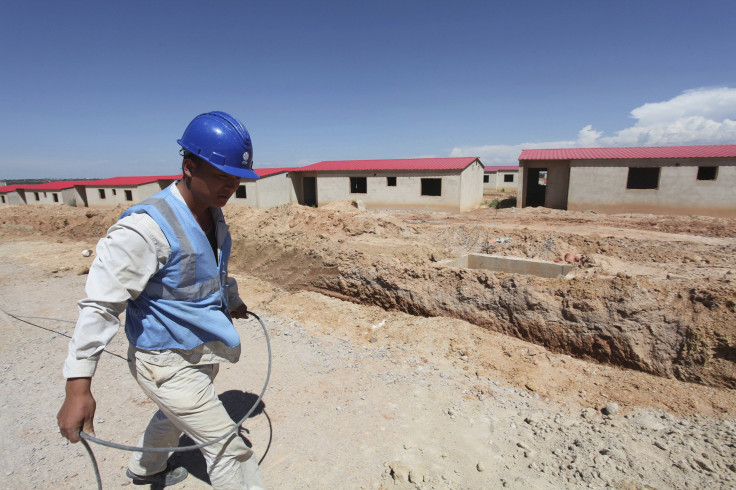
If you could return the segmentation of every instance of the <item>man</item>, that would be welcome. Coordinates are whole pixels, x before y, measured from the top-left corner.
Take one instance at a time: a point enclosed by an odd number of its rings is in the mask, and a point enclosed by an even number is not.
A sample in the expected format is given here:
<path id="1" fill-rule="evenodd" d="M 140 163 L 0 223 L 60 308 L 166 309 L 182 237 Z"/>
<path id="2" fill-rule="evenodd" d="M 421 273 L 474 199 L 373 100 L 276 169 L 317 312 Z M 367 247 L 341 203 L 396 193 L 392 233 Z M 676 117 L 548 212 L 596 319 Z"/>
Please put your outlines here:
<path id="1" fill-rule="evenodd" d="M 244 317 L 247 309 L 238 295 L 236 282 L 226 274 L 231 242 L 221 209 L 239 186 L 241 177 L 258 179 L 252 168 L 252 146 L 249 133 L 237 119 L 223 112 L 209 112 L 193 119 L 178 142 L 182 147 L 182 178 L 146 201 L 127 210 L 97 245 L 97 255 L 90 269 L 86 287 L 87 297 L 79 302 L 79 316 L 64 367 L 66 398 L 57 416 L 61 434 L 72 442 L 79 442 L 81 430 L 93 436 L 94 398 L 91 392 L 91 380 L 101 353 L 120 327 L 119 315 L 126 310 L 125 332 L 130 343 L 128 355 L 129 369 L 143 390 L 160 407 L 140 439 L 141 447 L 176 447 L 183 432 L 198 444 L 210 441 L 232 430 L 234 423 L 219 400 L 212 384 L 220 362 L 237 362 L 240 355 L 240 340 L 231 319 Z M 222 441 L 202 448 L 212 486 L 219 489 L 258 489 L 263 487 L 256 456 L 236 433 Z M 167 467 L 168 453 L 138 452 L 132 454 L 126 474 L 136 482 L 164 486 L 176 484 L 187 476 L 186 469 Z"/>

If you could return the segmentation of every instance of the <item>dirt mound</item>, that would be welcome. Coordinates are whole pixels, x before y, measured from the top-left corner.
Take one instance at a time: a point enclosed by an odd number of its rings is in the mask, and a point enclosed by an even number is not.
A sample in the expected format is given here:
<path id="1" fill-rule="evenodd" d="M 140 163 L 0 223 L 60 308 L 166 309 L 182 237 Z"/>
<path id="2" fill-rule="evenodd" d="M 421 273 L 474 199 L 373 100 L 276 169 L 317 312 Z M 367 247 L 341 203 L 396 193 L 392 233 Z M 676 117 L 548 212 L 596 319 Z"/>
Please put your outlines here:
<path id="1" fill-rule="evenodd" d="M 245 245 L 235 251 L 234 267 L 291 289 L 309 288 L 358 302 L 420 315 L 460 318 L 479 326 L 532 341 L 558 352 L 669 377 L 717 386 L 736 387 L 736 298 L 733 272 L 736 243 L 721 236 L 734 229 L 734 220 L 709 218 L 704 223 L 689 217 L 664 217 L 665 227 L 677 234 L 650 231 L 654 217 L 627 215 L 622 218 L 575 213 L 568 223 L 563 212 L 544 210 L 506 210 L 502 219 L 487 223 L 488 209 L 466 214 L 363 212 L 347 207 L 330 210 L 287 206 L 266 210 L 237 210 L 228 216 L 237 240 Z M 557 261 L 570 252 L 583 257 L 567 278 L 551 279 L 442 267 L 434 262 L 472 252 Z M 636 237 L 609 233 L 612 224 L 639 230 Z M 603 234 L 596 233 L 596 218 L 603 222 Z M 696 228 L 708 236 L 682 234 Z M 557 221 L 565 231 L 550 231 Z M 541 230 L 532 227 L 532 221 L 543 223 Z M 512 221 L 510 228 L 500 222 Z"/>
<path id="2" fill-rule="evenodd" d="M 102 210 L 51 205 L 34 205 L 32 206 L 5 206 L 0 211 L 0 229 L 4 234 L 20 236 L 31 234 L 51 235 L 80 240 L 92 240 L 97 241 L 117 219 L 127 207 L 121 205 L 111 209 Z"/>

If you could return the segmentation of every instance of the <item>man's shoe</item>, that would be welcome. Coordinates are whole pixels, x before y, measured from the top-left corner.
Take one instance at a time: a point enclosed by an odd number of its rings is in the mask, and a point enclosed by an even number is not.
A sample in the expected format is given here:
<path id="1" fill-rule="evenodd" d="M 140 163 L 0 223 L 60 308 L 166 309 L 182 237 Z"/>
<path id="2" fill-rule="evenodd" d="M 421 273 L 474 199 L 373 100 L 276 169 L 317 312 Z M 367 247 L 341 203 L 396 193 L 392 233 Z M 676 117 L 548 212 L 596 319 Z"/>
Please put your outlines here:
<path id="1" fill-rule="evenodd" d="M 152 475 L 143 476 L 135 474 L 128 469 L 126 471 L 126 476 L 132 479 L 134 484 L 139 485 L 148 484 L 163 487 L 172 486 L 182 481 L 187 477 L 188 473 L 185 468 L 180 466 L 172 469 L 168 467 L 163 471 Z"/>

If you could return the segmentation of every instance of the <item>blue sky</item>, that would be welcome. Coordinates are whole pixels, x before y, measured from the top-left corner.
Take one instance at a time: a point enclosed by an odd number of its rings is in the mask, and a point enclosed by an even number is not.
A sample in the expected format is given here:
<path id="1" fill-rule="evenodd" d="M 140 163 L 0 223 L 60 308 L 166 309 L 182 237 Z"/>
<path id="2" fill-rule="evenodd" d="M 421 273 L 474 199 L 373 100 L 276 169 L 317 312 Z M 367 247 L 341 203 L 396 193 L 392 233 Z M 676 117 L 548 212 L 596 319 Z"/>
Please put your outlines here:
<path id="1" fill-rule="evenodd" d="M 465 156 L 479 156 L 486 165 L 515 165 L 522 148 L 584 146 L 654 146 L 684 144 L 736 143 L 735 1 L 628 0 L 448 1 L 239 1 L 235 0 L 85 1 L 29 1 L 4 2 L 0 25 L 0 112 L 0 179 L 35 178 L 75 178 L 173 174 L 180 169 L 177 140 L 192 117 L 209 110 L 224 110 L 241 119 L 252 135 L 256 167 L 299 166 L 323 160 Z"/>

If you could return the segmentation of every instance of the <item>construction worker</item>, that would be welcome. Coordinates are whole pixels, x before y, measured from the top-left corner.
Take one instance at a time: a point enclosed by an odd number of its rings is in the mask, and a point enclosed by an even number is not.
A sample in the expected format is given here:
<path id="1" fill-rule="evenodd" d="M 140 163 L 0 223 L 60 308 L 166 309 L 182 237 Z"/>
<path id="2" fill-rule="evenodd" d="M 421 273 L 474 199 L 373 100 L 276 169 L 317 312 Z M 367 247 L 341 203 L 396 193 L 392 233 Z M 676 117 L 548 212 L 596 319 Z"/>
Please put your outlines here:
<path id="1" fill-rule="evenodd" d="M 66 381 L 66 398 L 57 416 L 61 435 L 73 442 L 80 441 L 80 429 L 92 436 L 95 402 L 90 385 L 100 354 L 120 327 L 119 315 L 126 310 L 125 331 L 130 344 L 128 356 L 129 369 L 147 396 L 159 407 L 139 441 L 142 447 L 176 447 L 183 432 L 198 444 L 213 440 L 233 429 L 234 424 L 217 396 L 212 382 L 221 362 L 237 363 L 241 351 L 240 340 L 231 319 L 244 317 L 248 310 L 239 297 L 235 281 L 226 273 L 232 243 L 221 209 L 239 186 L 240 178 L 258 179 L 252 168 L 252 146 L 249 133 L 237 119 L 223 112 L 209 112 L 193 118 L 180 140 L 183 178 L 142 203 L 127 210 L 99 243 L 86 285 L 87 297 L 79 302 L 79 315 L 63 371 Z M 259 489 L 263 487 L 256 456 L 237 433 L 202 449 L 212 487 L 219 489 Z M 134 452 L 126 473 L 135 483 L 168 486 L 187 478 L 187 470 L 167 466 L 168 452 Z"/>

